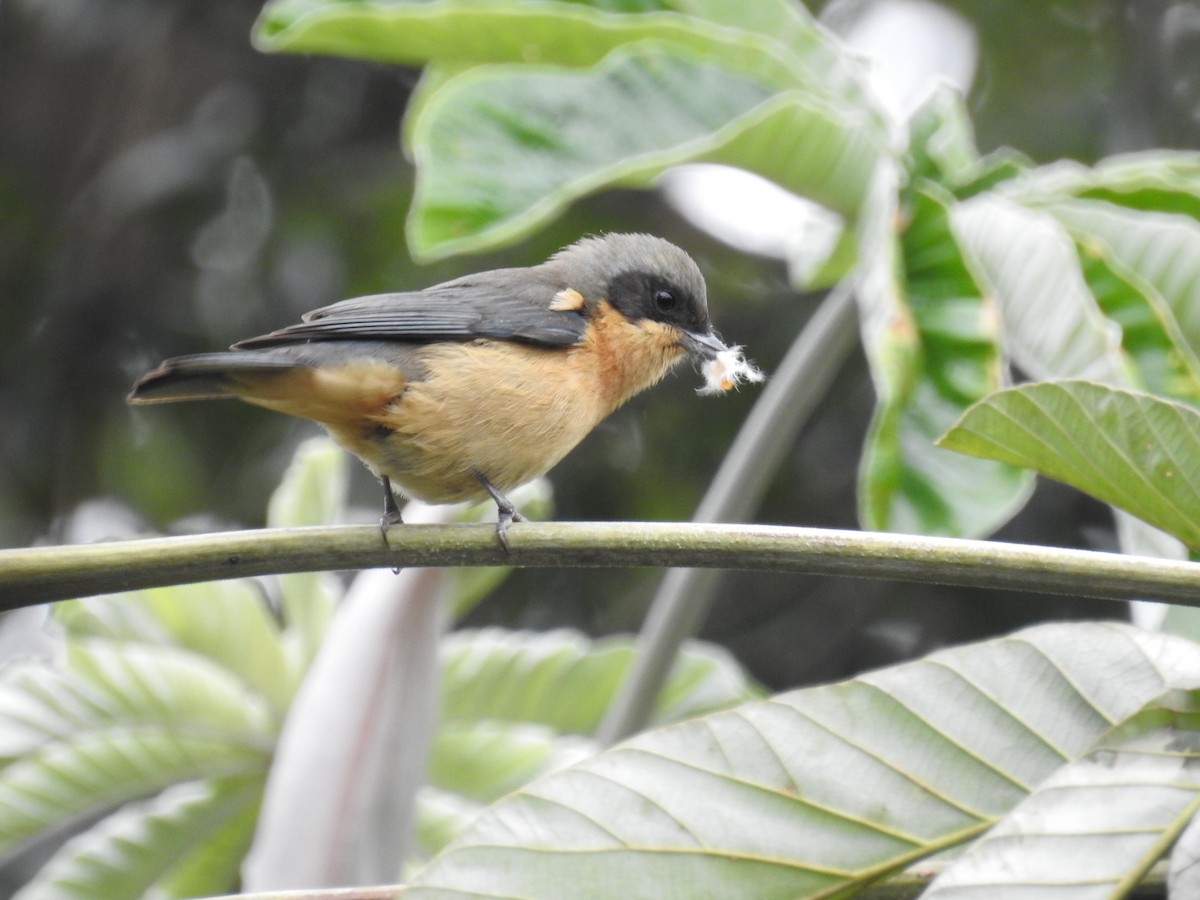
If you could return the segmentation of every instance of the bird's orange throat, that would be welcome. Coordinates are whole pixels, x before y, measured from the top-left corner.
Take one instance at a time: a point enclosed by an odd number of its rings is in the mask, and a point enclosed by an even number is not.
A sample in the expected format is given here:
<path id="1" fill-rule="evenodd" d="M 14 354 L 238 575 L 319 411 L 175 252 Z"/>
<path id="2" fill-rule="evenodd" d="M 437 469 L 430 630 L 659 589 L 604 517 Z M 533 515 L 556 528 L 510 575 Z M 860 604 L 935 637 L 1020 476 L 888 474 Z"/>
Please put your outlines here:
<path id="1" fill-rule="evenodd" d="M 685 354 L 679 330 L 672 326 L 646 319 L 631 321 L 602 299 L 592 317 L 585 341 L 581 346 L 570 351 L 586 360 L 584 367 L 592 370 L 606 407 L 602 418 L 621 406 L 633 396 L 658 383 Z"/>

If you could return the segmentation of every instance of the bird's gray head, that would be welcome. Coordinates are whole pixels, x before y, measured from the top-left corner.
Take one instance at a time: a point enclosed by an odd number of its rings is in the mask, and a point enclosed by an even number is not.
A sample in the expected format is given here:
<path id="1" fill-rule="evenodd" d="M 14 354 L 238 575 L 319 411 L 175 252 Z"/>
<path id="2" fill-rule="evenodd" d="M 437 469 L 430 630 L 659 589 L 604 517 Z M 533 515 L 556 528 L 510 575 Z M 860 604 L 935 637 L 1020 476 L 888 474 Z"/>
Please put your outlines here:
<path id="1" fill-rule="evenodd" d="M 589 306 L 604 299 L 631 321 L 648 319 L 676 326 L 689 335 L 710 336 L 712 329 L 708 313 L 705 281 L 698 267 L 688 254 L 667 240 L 644 234 L 608 234 L 603 236 L 585 238 L 557 253 L 547 264 L 562 271 L 567 282 L 583 295 Z"/>

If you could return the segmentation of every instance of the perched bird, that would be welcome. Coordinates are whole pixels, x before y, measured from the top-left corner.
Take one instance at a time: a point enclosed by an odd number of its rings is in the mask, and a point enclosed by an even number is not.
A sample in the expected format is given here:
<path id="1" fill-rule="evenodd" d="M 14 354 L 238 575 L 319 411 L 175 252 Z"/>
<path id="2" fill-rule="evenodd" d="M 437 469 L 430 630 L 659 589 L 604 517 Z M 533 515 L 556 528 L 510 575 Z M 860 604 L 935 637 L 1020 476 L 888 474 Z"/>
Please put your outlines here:
<path id="1" fill-rule="evenodd" d="M 493 498 L 499 510 L 497 533 L 505 547 L 508 524 L 522 518 L 503 493 L 547 472 L 607 416 L 634 395 L 658 382 L 679 360 L 690 356 L 704 368 L 709 392 L 728 390 L 742 380 L 760 381 L 763 375 L 715 334 L 709 320 L 704 277 L 688 254 L 665 240 L 641 234 L 610 234 L 581 240 L 534 267 L 501 269 L 466 276 L 422 290 L 349 299 L 308 313 L 300 323 L 234 344 L 230 351 L 170 358 L 138 381 L 127 399 L 136 404 L 230 397 L 319 423 L 383 481 L 385 509 L 380 528 L 402 521 L 392 489 L 433 504 Z"/>

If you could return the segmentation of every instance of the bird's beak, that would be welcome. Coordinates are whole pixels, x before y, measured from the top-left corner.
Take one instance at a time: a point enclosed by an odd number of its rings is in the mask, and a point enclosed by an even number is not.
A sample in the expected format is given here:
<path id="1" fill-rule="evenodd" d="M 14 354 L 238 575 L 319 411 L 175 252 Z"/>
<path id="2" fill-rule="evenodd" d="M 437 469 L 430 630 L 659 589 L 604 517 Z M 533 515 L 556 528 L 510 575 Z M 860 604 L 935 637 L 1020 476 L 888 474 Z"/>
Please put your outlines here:
<path id="1" fill-rule="evenodd" d="M 715 333 L 710 331 L 702 333 L 690 332 L 685 332 L 681 342 L 688 353 L 699 361 L 709 361 L 715 359 L 719 353 L 726 352 L 730 349 Z"/>
<path id="2" fill-rule="evenodd" d="M 762 382 L 765 376 L 757 367 L 745 359 L 741 346 L 727 346 L 712 330 L 702 332 L 685 332 L 681 344 L 692 359 L 705 379 L 705 385 L 698 391 L 703 394 L 723 393 L 733 389 L 743 382 Z"/>

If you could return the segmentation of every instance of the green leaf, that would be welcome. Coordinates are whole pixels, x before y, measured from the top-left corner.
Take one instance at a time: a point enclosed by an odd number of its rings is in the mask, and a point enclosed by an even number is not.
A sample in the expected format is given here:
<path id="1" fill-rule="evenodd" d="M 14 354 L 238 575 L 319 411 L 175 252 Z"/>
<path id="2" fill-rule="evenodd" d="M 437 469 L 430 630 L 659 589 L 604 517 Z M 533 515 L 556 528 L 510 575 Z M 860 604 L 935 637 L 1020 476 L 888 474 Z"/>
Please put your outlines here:
<path id="1" fill-rule="evenodd" d="M 786 0 L 758 0 L 752 4 L 732 2 L 728 0 L 672 0 L 661 5 L 682 13 L 705 18 L 716 23 L 754 32 L 774 38 L 794 50 L 801 53 L 811 50 L 813 44 L 827 41 L 803 5 Z"/>
<path id="2" fill-rule="evenodd" d="M 909 183 L 918 185 L 923 181 L 931 181 L 961 201 L 997 187 L 1025 173 L 1032 165 L 1025 156 L 1005 146 L 981 157 L 976 146 L 973 125 L 963 97 L 957 89 L 944 83 L 935 87 L 926 100 L 912 115 L 908 122 L 908 148 L 903 159 Z"/>
<path id="3" fill-rule="evenodd" d="M 441 647 L 442 675 L 442 721 L 447 725 L 485 721 L 543 724 L 566 734 L 592 735 L 634 659 L 634 645 L 629 639 L 588 640 L 576 632 L 561 630 L 542 633 L 489 630 L 452 632 Z M 741 702 L 755 695 L 756 691 L 731 657 L 722 651 L 702 644 L 687 644 L 655 710 L 655 722 L 671 721 Z"/>
<path id="4" fill-rule="evenodd" d="M 982 157 L 976 165 L 972 177 L 964 183 L 954 186 L 952 192 L 959 200 L 966 200 L 990 190 L 1001 189 L 1002 184 L 1020 176 L 1030 168 L 1031 162 L 1022 154 L 1009 148 L 1002 147 Z"/>
<path id="5" fill-rule="evenodd" d="M 974 405 L 942 439 L 942 447 L 1030 468 L 1073 486 L 1134 515 L 1180 539 L 1193 550 L 1200 549 L 1200 413 L 1188 406 L 1143 394 L 1076 380 L 1027 385 L 1002 391 Z"/>
<path id="6" fill-rule="evenodd" d="M 67 666 L 30 665 L 9 670 L 0 684 L 0 752 L 10 760 L 0 771 L 0 858 L 20 849 L 25 841 L 49 829 L 71 825 L 108 808 L 152 795 L 183 780 L 241 775 L 262 777 L 268 764 L 276 723 L 265 706 L 228 672 L 192 654 L 176 649 L 77 640 L 70 646 Z"/>
<path id="7" fill-rule="evenodd" d="M 977 283 L 998 305 L 1001 314 L 1007 354 L 1032 378 L 1087 378 L 1125 384 L 1130 378 L 1126 359 L 1120 351 L 1118 330 L 1103 316 L 1082 275 L 1075 245 L 1061 224 L 1045 212 L 1027 209 L 992 192 L 955 205 L 950 212 L 953 229 Z"/>
<path id="8" fill-rule="evenodd" d="M 626 638 L 591 642 L 576 632 L 523 633 L 493 630 L 453 632 L 442 645 L 442 723 L 431 752 L 430 783 L 435 792 L 423 798 L 418 808 L 418 841 L 425 855 L 439 849 L 485 804 L 550 771 L 555 771 L 596 751 L 595 745 L 579 736 L 593 733 L 634 661 L 634 644 Z M 655 722 L 671 722 L 739 703 L 758 694 L 736 663 L 724 650 L 697 642 L 685 646 L 655 708 Z"/>
<path id="9" fill-rule="evenodd" d="M 481 250 L 529 233 L 578 197 L 607 185 L 646 186 L 669 165 L 692 160 L 724 161 L 750 169 L 848 216 L 857 210 L 871 165 L 888 150 L 884 122 L 863 82 L 861 65 L 795 3 L 766 0 L 747 7 L 711 0 L 626 4 L 540 0 L 381 2 L 358 0 L 282 0 L 268 5 L 259 24 L 258 42 L 264 49 L 332 53 L 430 66 L 410 107 L 404 129 L 405 145 L 418 164 L 418 181 L 409 227 L 410 249 L 422 257 Z"/>
<path id="10" fill-rule="evenodd" d="M 1188 345 L 1169 305 L 1156 287 L 1137 271 L 1115 258 L 1108 246 L 1084 234 L 1081 238 L 1080 252 L 1083 276 L 1104 314 L 1121 327 L 1122 347 L 1135 364 L 1139 381 L 1136 387 L 1195 403 L 1200 401 L 1200 362 Z"/>
<path id="11" fill-rule="evenodd" d="M 950 85 L 942 83 L 935 88 L 924 102 L 913 113 L 908 122 L 909 144 L 904 165 L 910 179 L 925 178 L 950 186 L 968 183 L 978 174 L 979 155 L 975 142 L 973 127 L 961 93 Z"/>
<path id="12" fill-rule="evenodd" d="M 227 791 L 224 782 L 220 782 L 218 797 L 222 799 L 225 814 L 218 823 L 214 815 L 201 823 L 201 837 L 160 882 L 159 889 L 168 896 L 189 897 L 207 896 L 219 890 L 217 883 L 238 883 L 243 861 L 252 844 L 258 820 L 264 776 L 245 780 L 245 790 L 235 799 L 231 795 L 224 804 Z M 232 785 L 227 789 L 230 795 L 235 793 Z"/>
<path id="13" fill-rule="evenodd" d="M 345 453 L 328 437 L 309 439 L 299 446 L 281 482 L 273 494 L 268 506 L 267 527 L 303 527 L 335 524 L 345 508 L 348 482 Z M 341 583 L 333 573 L 318 572 L 279 575 L 281 603 L 289 629 L 289 653 L 298 678 L 304 671 L 319 647 L 342 591 Z"/>
<path id="14" fill-rule="evenodd" d="M 533 65 L 590 66 L 618 47 L 646 39 L 667 42 L 715 56 L 735 55 L 747 63 L 756 52 L 761 57 L 757 64 L 775 72 L 781 86 L 790 82 L 793 75 L 804 71 L 799 57 L 773 38 L 782 36 L 807 55 L 819 46 L 825 51 L 820 61 L 829 75 L 826 86 L 846 77 L 847 63 L 836 58 L 828 40 L 806 16 L 780 15 L 779 4 L 773 1 L 757 16 L 732 28 L 674 12 L 671 5 L 648 2 L 633 8 L 606 9 L 594 1 L 501 0 L 466 3 L 456 0 L 418 0 L 411 2 L 381 2 L 370 0 L 282 0 L 268 4 L 256 28 L 255 41 L 262 50 L 333 54 L 410 65 L 445 63 L 474 65 L 512 62 Z M 718 11 L 711 3 L 701 3 L 709 17 Z M 813 65 L 807 71 L 815 81 L 822 67 Z M 780 34 L 771 34 L 764 29 L 783 25 Z"/>
<path id="15" fill-rule="evenodd" d="M 427 256 L 477 250 L 528 234 L 581 196 L 607 186 L 645 187 L 668 166 L 698 160 L 730 163 L 754 171 L 844 214 L 853 214 L 862 199 L 862 184 L 883 149 L 883 137 L 869 116 L 840 108 L 816 91 L 795 90 L 779 94 L 770 82 L 713 58 L 695 56 L 677 47 L 643 42 L 615 52 L 593 68 L 579 70 L 524 66 L 476 67 L 448 80 L 422 103 L 409 131 L 418 171 L 408 238 L 414 252 Z"/>
<path id="16" fill-rule="evenodd" d="M 802 7 L 787 0 L 761 0 L 750 6 L 719 0 L 615 0 L 474 0 L 276 0 L 267 4 L 256 27 L 255 42 L 262 50 L 334 54 L 408 65 L 449 64 L 458 66 L 511 62 L 534 65 L 591 66 L 616 48 L 644 39 L 668 42 L 712 58 L 735 59 L 772 67 L 782 88 L 799 78 L 816 89 L 865 98 L 858 63 L 851 60 Z"/>
<path id="17" fill-rule="evenodd" d="M 1054 204 L 1070 198 L 1106 201 L 1132 210 L 1182 214 L 1200 220 L 1200 153 L 1156 149 L 1142 152 L 1116 155 L 1103 160 L 1091 168 L 1072 161 L 1063 161 L 1031 170 L 1004 188 L 1014 199 L 1035 205 Z"/>
<path id="18" fill-rule="evenodd" d="M 445 791 L 451 791 L 477 803 L 489 803 L 547 772 L 556 770 L 594 753 L 597 748 L 590 742 L 572 735 L 565 736 L 546 726 L 484 720 L 464 723 L 454 722 L 444 724 L 437 733 L 431 755 L 429 784 Z"/>
<path id="19" fill-rule="evenodd" d="M 862 462 L 860 488 L 863 524 L 872 529 L 977 538 L 991 533 L 1025 504 L 1034 484 L 1027 471 L 998 463 L 959 456 L 935 446 L 935 441 L 973 403 L 1002 386 L 1003 373 L 998 314 L 994 302 L 982 296 L 963 260 L 950 227 L 949 199 L 928 186 L 914 192 L 900 249 L 905 278 L 893 302 L 915 330 L 915 346 L 906 351 L 914 370 L 881 393 Z M 885 329 L 882 339 L 900 340 Z M 891 373 L 884 367 L 878 375 L 887 378 Z"/>
<path id="20" fill-rule="evenodd" d="M 439 852 L 470 825 L 484 809 L 484 805 L 468 800 L 457 793 L 427 786 L 418 793 L 415 812 L 415 838 L 419 855 L 422 862 Z"/>
<path id="21" fill-rule="evenodd" d="M 38 873 L 15 895 L 14 900 L 89 900 L 96 897 L 117 898 L 143 897 L 157 887 L 156 896 L 189 897 L 228 892 L 236 886 L 238 866 L 252 835 L 253 816 L 261 790 L 261 778 L 232 777 L 182 783 L 169 788 L 150 800 L 129 804 L 65 844 Z M 188 865 L 191 859 L 199 853 L 207 862 L 202 870 Z M 227 847 L 228 832 L 236 832 L 239 839 L 235 848 Z M 217 844 L 220 854 L 205 853 L 211 841 Z"/>
<path id="22" fill-rule="evenodd" d="M 319 437 L 306 440 L 298 446 L 280 484 L 273 493 L 268 504 L 266 527 L 279 528 L 333 525 L 339 521 L 345 508 L 348 480 L 345 453 L 329 438 Z"/>
<path id="23" fill-rule="evenodd" d="M 898 430 L 898 413 L 910 403 L 920 374 L 920 350 L 918 334 L 913 315 L 903 296 L 896 225 L 900 214 L 898 196 L 900 174 L 896 164 L 883 164 L 876 169 L 871 181 L 869 196 L 858 224 L 859 258 L 856 296 L 863 347 L 869 364 L 876 395 L 876 406 L 859 472 L 859 494 L 860 516 L 865 524 L 885 518 L 892 502 L 891 493 L 903 477 L 904 465 L 897 441 L 888 438 Z"/>
<path id="24" fill-rule="evenodd" d="M 1060 768 L 937 879 L 922 896 L 926 900 L 953 900 L 961 897 L 1002 896 L 1013 890 L 1028 900 L 1055 900 L 1068 894 L 1074 900 L 1102 900 L 1125 897 L 1169 847 L 1200 808 L 1200 720 L 1195 713 L 1157 708 L 1141 713 L 1082 758 Z"/>
<path id="25" fill-rule="evenodd" d="M 1046 208 L 1069 228 L 1087 252 L 1108 260 L 1138 289 L 1150 307 L 1150 313 L 1180 359 L 1179 364 L 1193 380 L 1200 369 L 1200 222 L 1185 216 L 1128 210 L 1106 202 L 1080 200 L 1058 202 Z"/>
<path id="26" fill-rule="evenodd" d="M 527 786 L 499 801 L 409 883 L 413 898 L 460 896 L 482 890 L 503 896 L 555 897 L 567 883 L 576 897 L 721 896 L 790 897 L 842 896 L 922 857 L 970 841 L 1015 807 L 1037 784 L 1085 754 L 1111 729 L 1171 692 L 1200 684 L 1200 649 L 1190 642 L 1114 624 L 1047 625 L 987 643 L 953 649 L 840 684 L 798 691 L 651 732 Z"/>
<path id="27" fill-rule="evenodd" d="M 269 701 L 279 720 L 286 712 L 298 680 L 288 664 L 278 624 L 270 612 L 259 585 L 246 579 L 175 586 L 72 601 L 55 606 L 55 613 L 73 636 L 102 636 L 115 641 L 140 643 L 152 646 L 169 644 L 208 658 L 244 680 L 246 687 Z"/>

